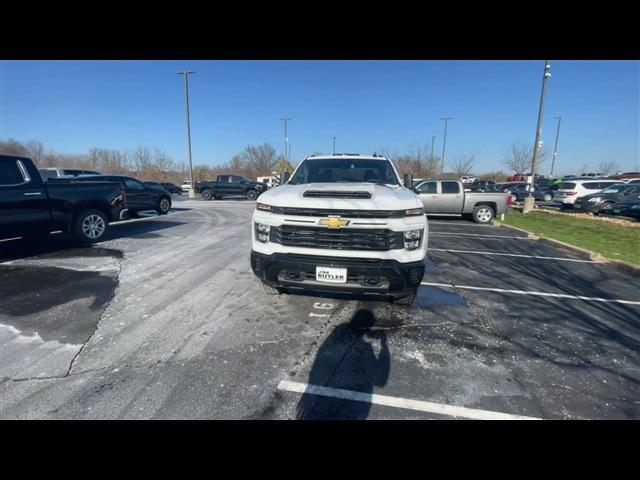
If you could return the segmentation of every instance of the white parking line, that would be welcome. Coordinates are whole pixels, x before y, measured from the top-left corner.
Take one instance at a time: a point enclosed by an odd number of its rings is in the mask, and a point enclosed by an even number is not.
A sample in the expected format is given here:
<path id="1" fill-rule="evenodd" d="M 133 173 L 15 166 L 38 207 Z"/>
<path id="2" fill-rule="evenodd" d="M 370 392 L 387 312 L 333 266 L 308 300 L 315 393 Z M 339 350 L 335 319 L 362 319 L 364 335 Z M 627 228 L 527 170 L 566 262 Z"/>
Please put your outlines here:
<path id="1" fill-rule="evenodd" d="M 451 226 L 472 227 L 481 227 L 485 228 L 492 227 L 496 227 L 496 225 L 486 224 L 479 224 L 467 222 L 441 222 L 428 220 L 429 225 L 430 224 L 447 225 Z"/>
<path id="2" fill-rule="evenodd" d="M 335 398 L 369 403 L 379 405 L 455 417 L 478 420 L 540 420 L 540 418 L 509 414 L 500 412 L 449 405 L 377 394 L 371 394 L 347 390 L 288 381 L 281 381 L 278 386 L 279 390 L 303 394 L 310 394 Z"/>
<path id="3" fill-rule="evenodd" d="M 529 237 L 511 236 L 494 235 L 476 234 L 463 233 L 451 232 L 436 232 L 430 231 L 428 235 L 439 235 L 462 236 L 484 237 L 493 238 L 515 239 L 526 240 L 531 240 Z"/>
<path id="4" fill-rule="evenodd" d="M 523 254 L 500 253 L 494 252 L 489 252 L 475 251 L 463 250 L 445 249 L 429 248 L 428 251 L 436 251 L 458 253 L 478 254 L 483 255 L 489 255 L 506 256 L 528 258 L 538 259 L 545 260 L 551 260 L 564 261 L 584 263 L 599 263 L 592 260 L 588 260 L 565 258 L 556 257 L 538 256 Z"/>
<path id="5" fill-rule="evenodd" d="M 489 291 L 501 293 L 506 293 L 526 295 L 542 296 L 558 298 L 563 298 L 588 301 L 619 303 L 633 305 L 640 305 L 640 301 L 635 301 L 616 299 L 612 299 L 597 297 L 592 297 L 555 293 L 506 289 L 487 287 L 481 287 L 427 282 L 421 282 L 421 285 L 473 290 Z"/>

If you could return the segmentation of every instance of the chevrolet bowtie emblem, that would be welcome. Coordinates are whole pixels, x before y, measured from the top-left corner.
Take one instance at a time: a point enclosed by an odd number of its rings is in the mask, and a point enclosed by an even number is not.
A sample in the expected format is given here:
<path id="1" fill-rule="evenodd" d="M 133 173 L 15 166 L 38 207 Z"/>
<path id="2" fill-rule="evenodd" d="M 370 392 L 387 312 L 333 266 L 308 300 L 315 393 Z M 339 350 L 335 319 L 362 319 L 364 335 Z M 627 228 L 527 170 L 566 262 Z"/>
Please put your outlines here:
<path id="1" fill-rule="evenodd" d="M 342 219 L 338 216 L 329 216 L 328 218 L 320 220 L 319 224 L 327 227 L 331 229 L 337 229 L 348 225 L 351 221 Z"/>

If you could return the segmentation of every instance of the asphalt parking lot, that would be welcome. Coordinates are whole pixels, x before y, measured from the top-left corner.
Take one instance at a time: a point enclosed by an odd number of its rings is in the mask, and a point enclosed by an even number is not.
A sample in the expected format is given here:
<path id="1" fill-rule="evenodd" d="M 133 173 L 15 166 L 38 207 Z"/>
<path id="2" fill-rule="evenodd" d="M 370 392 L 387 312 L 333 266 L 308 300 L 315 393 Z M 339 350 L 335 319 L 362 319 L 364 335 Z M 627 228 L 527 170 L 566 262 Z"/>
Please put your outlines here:
<path id="1" fill-rule="evenodd" d="M 0 243 L 0 418 L 95 419 L 187 418 L 192 419 L 453 419 L 531 418 L 554 419 L 640 419 L 640 295 L 638 277 L 539 242 L 506 227 L 476 225 L 463 220 L 430 218 L 429 260 L 418 300 L 409 308 L 353 297 L 265 295 L 249 264 L 251 216 L 255 203 L 241 200 L 204 201 L 181 198 L 169 215 L 115 223 L 107 240 L 90 248 L 71 248 L 55 237 L 48 245 L 26 245 L 18 241 Z"/>

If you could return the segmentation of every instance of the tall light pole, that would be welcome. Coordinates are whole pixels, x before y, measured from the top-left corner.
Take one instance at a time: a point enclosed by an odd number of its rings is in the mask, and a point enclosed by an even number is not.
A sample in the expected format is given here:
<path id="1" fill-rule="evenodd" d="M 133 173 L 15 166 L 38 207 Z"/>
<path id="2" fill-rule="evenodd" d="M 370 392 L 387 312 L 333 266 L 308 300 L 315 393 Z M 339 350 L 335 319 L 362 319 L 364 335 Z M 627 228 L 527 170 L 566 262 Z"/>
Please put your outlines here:
<path id="1" fill-rule="evenodd" d="M 437 136 L 432 136 L 431 153 L 431 159 L 433 162 L 434 154 L 434 144 L 436 137 Z"/>
<path id="2" fill-rule="evenodd" d="M 284 121 L 284 151 L 285 159 L 288 163 L 288 147 L 287 126 L 287 121 L 292 119 L 288 118 L 281 118 L 282 121 Z"/>
<path id="3" fill-rule="evenodd" d="M 539 150 L 542 131 L 542 124 L 544 108 L 544 103 L 546 88 L 546 84 L 551 75 L 550 70 L 551 66 L 548 60 L 545 60 L 539 110 L 532 162 L 531 177 L 532 184 L 535 185 L 535 178 L 538 155 L 538 150 Z M 525 198 L 522 212 L 526 213 L 534 209 L 534 205 L 533 188 L 529 188 L 529 196 Z"/>
<path id="4" fill-rule="evenodd" d="M 291 145 L 289 142 L 288 151 L 288 162 L 290 162 L 291 156 Z"/>
<path id="5" fill-rule="evenodd" d="M 190 74 L 194 74 L 197 72 L 184 70 L 186 71 L 177 72 L 178 75 L 184 75 L 185 85 L 185 98 L 186 114 L 187 134 L 188 154 L 190 174 L 190 186 L 188 194 L 189 198 L 195 198 L 194 181 L 193 177 L 192 156 L 191 144 L 190 125 L 189 95 L 188 86 L 188 78 Z"/>
<path id="6" fill-rule="evenodd" d="M 454 118 L 452 117 L 441 117 L 440 119 L 445 121 L 444 132 L 443 149 L 441 167 L 441 175 L 444 171 L 445 155 L 446 144 L 447 132 L 448 120 L 452 120 Z"/>
<path id="7" fill-rule="evenodd" d="M 333 155 L 335 155 L 336 151 L 335 144 L 336 146 L 336 138 L 334 135 L 333 140 Z"/>
<path id="8" fill-rule="evenodd" d="M 558 119 L 557 129 L 555 143 L 553 155 L 552 159 L 552 163 L 551 167 L 550 176 L 551 178 L 553 175 L 554 167 L 556 159 L 558 143 L 559 135 L 561 120 L 561 116 L 558 116 L 553 118 Z"/>

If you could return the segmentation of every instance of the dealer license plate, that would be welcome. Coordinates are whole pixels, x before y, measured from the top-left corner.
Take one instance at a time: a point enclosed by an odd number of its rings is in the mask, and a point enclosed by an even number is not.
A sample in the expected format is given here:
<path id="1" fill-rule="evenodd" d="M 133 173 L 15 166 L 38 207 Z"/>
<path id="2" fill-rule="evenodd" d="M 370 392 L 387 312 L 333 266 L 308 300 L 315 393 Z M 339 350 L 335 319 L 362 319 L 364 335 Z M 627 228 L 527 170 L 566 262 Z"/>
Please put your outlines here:
<path id="1" fill-rule="evenodd" d="M 316 266 L 316 280 L 321 282 L 334 283 L 347 283 L 347 268 L 340 268 L 322 267 Z"/>

